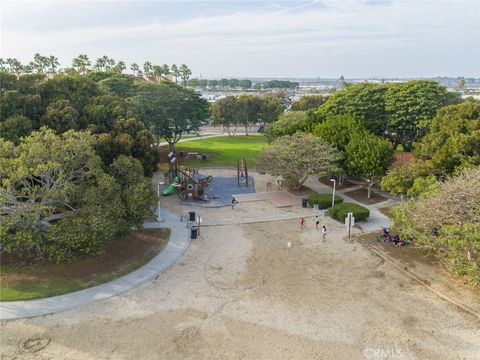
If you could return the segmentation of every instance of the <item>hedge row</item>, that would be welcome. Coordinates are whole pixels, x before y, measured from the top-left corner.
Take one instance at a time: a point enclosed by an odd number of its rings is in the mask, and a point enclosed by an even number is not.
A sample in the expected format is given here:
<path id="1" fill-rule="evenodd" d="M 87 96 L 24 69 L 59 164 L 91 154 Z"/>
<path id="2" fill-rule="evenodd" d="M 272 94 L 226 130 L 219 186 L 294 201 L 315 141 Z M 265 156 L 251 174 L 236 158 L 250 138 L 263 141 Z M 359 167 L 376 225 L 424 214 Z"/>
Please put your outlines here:
<path id="1" fill-rule="evenodd" d="M 370 212 L 369 209 L 360 205 L 352 203 L 342 203 L 328 209 L 329 215 L 333 218 L 343 223 L 349 212 L 353 213 L 355 221 L 359 221 L 364 220 L 369 217 Z"/>
<path id="2" fill-rule="evenodd" d="M 308 202 L 309 206 L 313 207 L 316 204 L 318 204 L 320 209 L 326 209 L 330 207 L 331 207 L 332 201 L 332 195 L 328 194 L 315 194 L 317 195 L 312 195 L 308 197 Z M 335 195 L 335 204 L 338 204 L 343 203 L 343 199 L 341 196 Z"/>

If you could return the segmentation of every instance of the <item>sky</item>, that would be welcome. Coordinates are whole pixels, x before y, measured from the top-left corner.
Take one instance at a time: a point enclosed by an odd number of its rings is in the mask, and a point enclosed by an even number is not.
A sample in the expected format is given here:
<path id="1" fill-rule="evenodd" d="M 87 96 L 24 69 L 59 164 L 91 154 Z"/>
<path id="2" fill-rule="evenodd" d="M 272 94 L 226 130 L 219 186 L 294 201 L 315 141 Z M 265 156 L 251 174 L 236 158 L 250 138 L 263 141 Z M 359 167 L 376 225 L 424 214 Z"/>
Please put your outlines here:
<path id="1" fill-rule="evenodd" d="M 453 76 L 480 77 L 480 0 L 470 1 L 455 0 L 447 1 L 346 0 L 292 1 L 97 1 L 0 1 L 0 58 L 14 57 L 25 63 L 31 61 L 35 53 L 58 56 L 62 67 L 70 67 L 72 59 L 79 54 L 87 54 L 91 60 L 106 55 L 129 64 L 149 61 L 155 64 L 187 64 L 192 70 L 194 77 L 208 79 L 229 77 L 307 77 L 338 78 L 341 74 L 346 78 L 372 78 Z"/>

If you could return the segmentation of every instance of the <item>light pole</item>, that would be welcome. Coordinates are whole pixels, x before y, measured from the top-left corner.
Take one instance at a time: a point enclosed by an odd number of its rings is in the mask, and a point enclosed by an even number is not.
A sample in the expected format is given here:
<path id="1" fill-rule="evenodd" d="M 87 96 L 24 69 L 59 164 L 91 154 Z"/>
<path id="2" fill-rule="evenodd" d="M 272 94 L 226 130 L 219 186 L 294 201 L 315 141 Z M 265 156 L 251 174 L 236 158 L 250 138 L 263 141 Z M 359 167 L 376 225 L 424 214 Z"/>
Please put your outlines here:
<path id="1" fill-rule="evenodd" d="M 331 179 L 329 180 L 333 182 L 333 188 L 332 203 L 332 207 L 334 206 L 335 202 L 335 191 L 336 183 L 336 179 Z"/>
<path id="2" fill-rule="evenodd" d="M 156 217 L 157 222 L 160 222 L 164 220 L 161 217 L 161 210 L 160 195 L 161 197 L 160 189 L 160 185 L 163 185 L 164 183 L 164 181 L 159 181 L 157 184 L 157 195 L 158 199 L 157 210 L 157 219 Z"/>

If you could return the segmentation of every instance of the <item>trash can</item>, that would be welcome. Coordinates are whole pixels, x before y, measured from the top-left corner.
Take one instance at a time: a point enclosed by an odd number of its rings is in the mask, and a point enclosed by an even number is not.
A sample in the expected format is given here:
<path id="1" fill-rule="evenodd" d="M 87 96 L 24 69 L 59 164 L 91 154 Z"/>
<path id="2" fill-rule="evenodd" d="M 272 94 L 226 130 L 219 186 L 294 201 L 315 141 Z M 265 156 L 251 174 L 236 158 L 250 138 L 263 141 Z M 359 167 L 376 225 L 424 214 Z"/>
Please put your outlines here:
<path id="1" fill-rule="evenodd" d="M 198 235 L 198 226 L 192 226 L 191 229 L 191 239 L 197 239 Z"/>
<path id="2" fill-rule="evenodd" d="M 184 157 L 184 151 L 180 151 L 179 153 L 180 157 Z"/>
<path id="3" fill-rule="evenodd" d="M 307 198 L 303 198 L 302 201 L 302 207 L 305 208 L 307 207 L 307 200 L 308 202 Z"/>
<path id="4" fill-rule="evenodd" d="M 206 159 L 206 154 L 202 154 L 202 160 L 206 160 L 207 158 Z"/>
<path id="5" fill-rule="evenodd" d="M 189 214 L 189 221 L 195 221 L 195 211 L 190 211 Z"/>

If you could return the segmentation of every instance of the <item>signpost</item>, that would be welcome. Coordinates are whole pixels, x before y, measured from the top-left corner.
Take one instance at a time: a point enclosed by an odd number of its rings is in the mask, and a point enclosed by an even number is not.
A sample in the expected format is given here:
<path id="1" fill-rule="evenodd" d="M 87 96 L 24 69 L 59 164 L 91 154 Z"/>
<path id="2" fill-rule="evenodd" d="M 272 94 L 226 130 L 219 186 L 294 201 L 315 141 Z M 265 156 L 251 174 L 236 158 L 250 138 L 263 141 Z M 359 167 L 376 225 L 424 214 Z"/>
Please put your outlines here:
<path id="1" fill-rule="evenodd" d="M 159 181 L 157 184 L 157 195 L 158 199 L 157 210 L 157 216 L 156 221 L 159 222 L 163 221 L 163 219 L 161 217 L 161 211 L 160 196 L 161 198 L 160 186 L 164 184 L 164 181 Z"/>
<path id="2" fill-rule="evenodd" d="M 348 213 L 346 218 L 345 219 L 345 225 L 348 232 L 348 238 L 350 239 L 351 234 L 351 230 L 354 225 L 354 221 L 355 219 L 353 215 L 353 213 L 349 212 L 351 213 Z"/>

